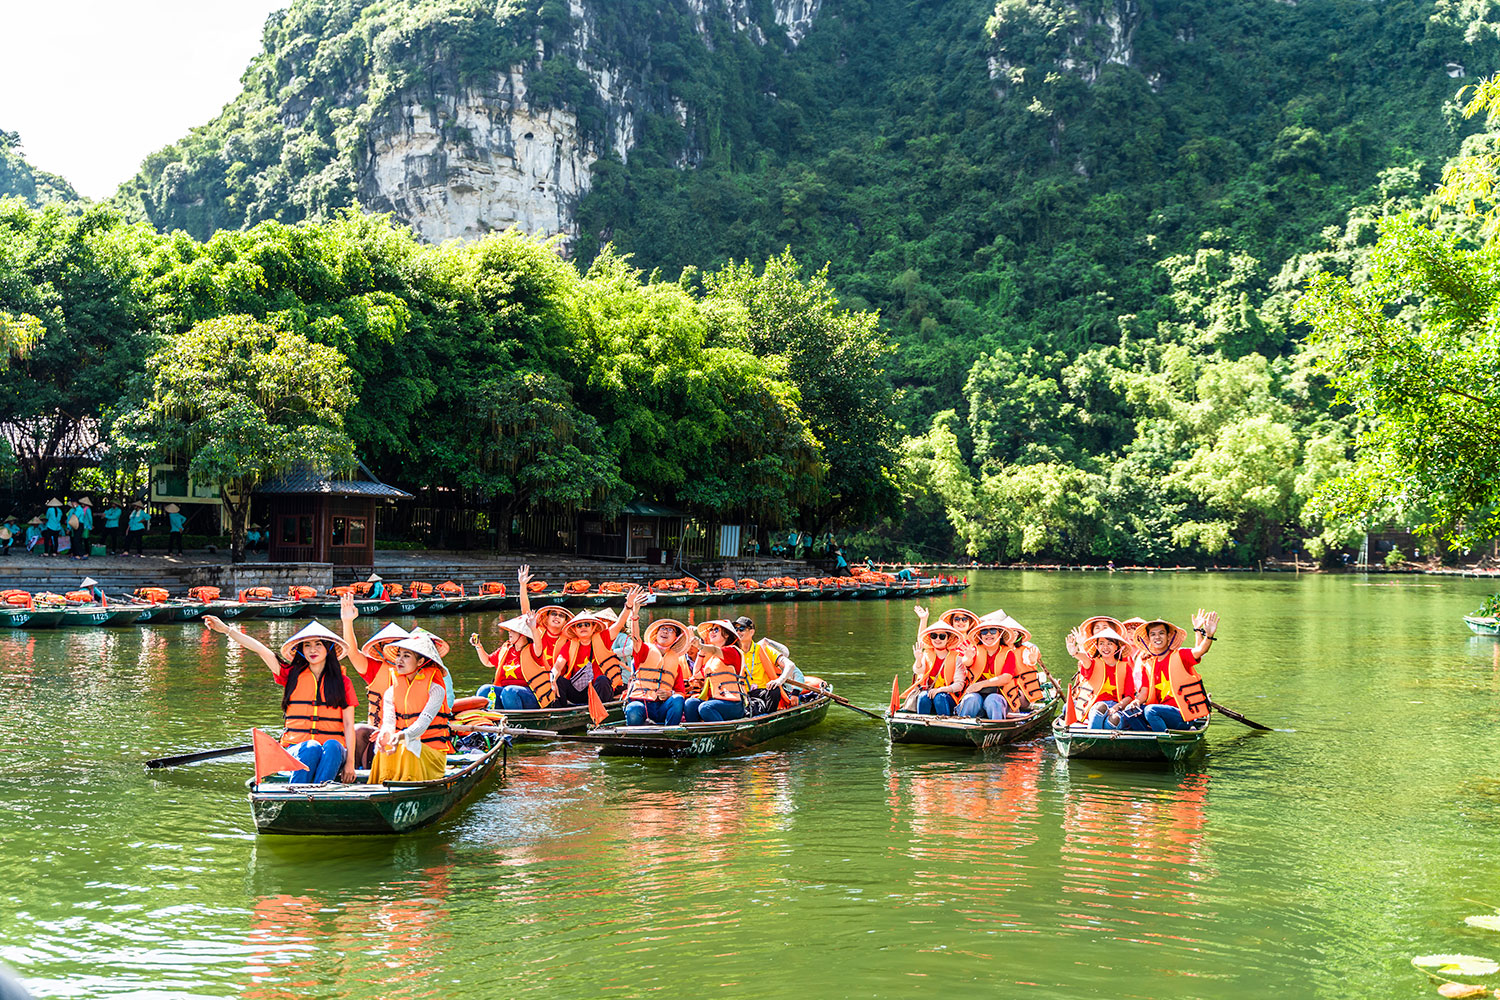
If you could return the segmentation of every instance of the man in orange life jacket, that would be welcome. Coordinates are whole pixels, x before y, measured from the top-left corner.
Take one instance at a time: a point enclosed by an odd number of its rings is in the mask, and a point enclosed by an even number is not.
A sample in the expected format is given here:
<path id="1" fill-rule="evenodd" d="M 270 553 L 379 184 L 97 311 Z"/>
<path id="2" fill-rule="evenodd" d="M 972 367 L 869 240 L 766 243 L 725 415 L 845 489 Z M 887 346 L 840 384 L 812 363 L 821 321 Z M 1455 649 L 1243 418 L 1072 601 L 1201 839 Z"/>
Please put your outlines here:
<path id="1" fill-rule="evenodd" d="M 1149 701 L 1144 710 L 1145 720 L 1154 731 L 1164 732 L 1170 729 L 1183 729 L 1206 718 L 1210 712 L 1210 703 L 1201 679 L 1195 668 L 1214 642 L 1218 624 L 1218 613 L 1199 609 L 1192 620 L 1198 643 L 1190 649 L 1179 644 L 1188 636 L 1181 628 L 1163 620 L 1148 621 L 1137 627 L 1136 638 L 1142 649 L 1141 661 L 1147 668 L 1147 679 L 1150 684 Z"/>

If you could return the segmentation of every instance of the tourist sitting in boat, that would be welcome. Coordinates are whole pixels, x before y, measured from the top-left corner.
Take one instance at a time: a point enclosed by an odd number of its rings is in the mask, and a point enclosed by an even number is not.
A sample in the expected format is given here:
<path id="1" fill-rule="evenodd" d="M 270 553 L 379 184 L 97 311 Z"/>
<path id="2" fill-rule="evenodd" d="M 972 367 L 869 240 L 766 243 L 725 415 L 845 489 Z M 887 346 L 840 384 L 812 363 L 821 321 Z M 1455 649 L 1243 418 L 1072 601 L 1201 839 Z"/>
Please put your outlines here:
<path id="1" fill-rule="evenodd" d="M 1093 617 L 1070 633 L 1067 645 L 1071 651 L 1075 649 L 1079 670 L 1073 693 L 1074 701 L 1070 708 L 1069 721 L 1096 729 L 1147 729 L 1138 706 L 1145 689 L 1144 669 L 1128 655 L 1129 646 L 1111 619 Z"/>
<path id="2" fill-rule="evenodd" d="M 685 700 L 682 693 L 687 672 L 686 653 L 689 641 L 688 630 L 676 619 L 664 618 L 653 621 L 647 628 L 634 657 L 634 676 L 625 698 L 624 712 L 626 725 L 639 726 L 649 723 L 672 726 L 682 723 Z"/>
<path id="3" fill-rule="evenodd" d="M 913 684 L 898 697 L 907 710 L 926 715 L 953 715 L 961 693 L 966 687 L 967 676 L 959 649 L 962 638 L 950 626 L 941 623 L 924 628 L 914 649 Z"/>
<path id="4" fill-rule="evenodd" d="M 428 781 L 440 778 L 445 774 L 447 754 L 451 752 L 452 698 L 445 686 L 446 669 L 439 651 L 429 634 L 422 634 L 396 640 L 389 645 L 388 654 L 395 664 L 381 668 L 390 673 L 390 683 L 383 695 L 382 722 L 375 738 L 375 752 L 370 771 L 369 783 L 377 784 L 389 781 Z"/>
<path id="5" fill-rule="evenodd" d="M 1199 609 L 1191 619 L 1197 642 L 1191 649 L 1181 644 L 1187 639 L 1187 633 L 1179 627 L 1161 619 L 1145 622 L 1136 627 L 1135 634 L 1150 685 L 1144 711 L 1145 722 L 1156 732 L 1188 728 L 1190 723 L 1199 723 L 1207 719 L 1211 706 L 1201 677 L 1195 668 L 1215 640 L 1219 617 L 1217 613 Z"/>
<path id="6" fill-rule="evenodd" d="M 698 626 L 698 655 L 693 667 L 692 681 L 697 694 L 687 699 L 684 708 L 684 722 L 718 722 L 744 718 L 746 714 L 745 691 L 741 676 L 742 660 L 737 633 L 727 620 L 712 620 Z"/>
<path id="7" fill-rule="evenodd" d="M 411 633 L 395 623 L 388 623 L 359 648 L 359 654 L 365 658 L 363 663 L 351 655 L 351 660 L 367 685 L 366 721 L 355 726 L 354 760 L 357 767 L 368 768 L 372 761 L 374 737 L 381 725 L 385 691 L 391 683 L 391 672 L 388 668 L 394 665 L 394 653 L 389 650 L 390 644 L 400 639 L 409 638 Z"/>
<path id="8" fill-rule="evenodd" d="M 1010 631 L 1001 624 L 987 618 L 980 620 L 970 637 L 975 647 L 974 655 L 968 666 L 968 684 L 955 712 L 959 717 L 978 718 L 982 715 L 993 721 L 1000 721 L 1012 714 L 1030 712 L 1030 704 L 1021 690 L 1016 674 L 1018 656 Z"/>
<path id="9" fill-rule="evenodd" d="M 262 643 L 214 616 L 203 616 L 204 625 L 260 657 L 284 690 L 282 700 L 284 727 L 280 742 L 305 768 L 291 773 L 292 783 L 352 782 L 355 777 L 354 759 L 348 751 L 354 744 L 354 708 L 356 698 L 352 681 L 344 672 L 339 659 L 350 654 L 350 644 L 317 622 L 311 622 L 281 645 L 279 657 Z"/>
<path id="10" fill-rule="evenodd" d="M 613 611 L 606 609 L 582 613 L 571 618 L 564 627 L 565 642 L 558 645 L 553 680 L 565 704 L 583 704 L 587 702 L 587 686 L 593 685 L 602 703 L 614 700 L 624 693 L 624 683 L 620 660 L 612 645 L 631 615 L 643 604 L 647 593 L 643 587 L 633 587 L 627 592 L 624 617 L 617 617 Z"/>
<path id="11" fill-rule="evenodd" d="M 743 679 L 747 692 L 746 708 L 752 714 L 764 714 L 791 707 L 800 701 L 799 694 L 784 687 L 785 681 L 802 679 L 802 675 L 785 645 L 764 637 L 756 640 L 754 621 L 746 615 L 734 620 L 733 626 L 738 637 L 737 645 L 744 665 Z"/>

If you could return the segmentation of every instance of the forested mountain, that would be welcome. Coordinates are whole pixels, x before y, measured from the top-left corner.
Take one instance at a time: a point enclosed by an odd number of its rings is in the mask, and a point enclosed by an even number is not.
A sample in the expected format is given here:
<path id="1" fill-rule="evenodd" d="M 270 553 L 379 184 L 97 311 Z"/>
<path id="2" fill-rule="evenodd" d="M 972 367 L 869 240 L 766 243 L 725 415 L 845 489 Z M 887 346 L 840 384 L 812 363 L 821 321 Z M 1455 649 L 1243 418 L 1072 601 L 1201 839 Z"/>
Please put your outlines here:
<path id="1" fill-rule="evenodd" d="M 454 0 L 300 0 L 267 21 L 264 52 L 246 69 L 243 92 L 219 118 L 150 158 L 116 201 L 161 229 L 181 228 L 203 240 L 216 229 L 327 217 L 346 205 L 393 212 L 430 241 L 519 226 L 563 234 L 584 264 L 608 242 L 670 277 L 791 249 L 801 261 L 822 262 L 846 305 L 876 309 L 900 348 L 892 362 L 906 434 L 907 511 L 866 542 L 980 554 L 1150 558 L 1237 551 L 1240 558 L 1308 539 L 1315 554 L 1348 537 L 1354 525 L 1325 525 L 1304 509 L 1308 496 L 1348 458 L 1350 428 L 1307 367 L 1289 309 L 1303 278 L 1317 269 L 1349 270 L 1383 214 L 1419 203 L 1470 126 L 1457 114 L 1456 89 L 1494 71 L 1500 50 L 1500 4 L 1490 0 L 666 0 L 550 0 L 530 5 Z"/>
<path id="2" fill-rule="evenodd" d="M 80 197 L 68 182 L 59 176 L 37 169 L 28 162 L 22 153 L 21 137 L 17 132 L 0 130 L 0 197 L 14 196 L 24 199 L 34 207 L 53 202 L 71 203 L 80 201 Z"/>

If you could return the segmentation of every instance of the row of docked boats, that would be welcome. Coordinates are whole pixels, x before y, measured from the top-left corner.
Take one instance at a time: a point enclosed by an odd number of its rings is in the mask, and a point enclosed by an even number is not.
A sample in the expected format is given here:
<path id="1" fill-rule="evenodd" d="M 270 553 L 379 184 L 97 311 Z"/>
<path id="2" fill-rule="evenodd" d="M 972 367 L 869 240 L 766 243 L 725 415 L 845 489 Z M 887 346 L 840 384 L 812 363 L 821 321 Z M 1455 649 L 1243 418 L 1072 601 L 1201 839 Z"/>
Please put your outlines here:
<path id="1" fill-rule="evenodd" d="M 226 620 L 246 620 L 254 618 L 338 617 L 340 594 L 298 596 L 298 592 L 312 589 L 293 587 L 286 597 L 238 595 L 232 599 L 221 599 L 216 588 L 195 588 L 184 597 L 173 598 L 157 588 L 141 588 L 155 593 L 145 598 L 138 593 L 99 600 L 76 599 L 61 595 L 6 591 L 0 598 L 0 628 L 43 629 L 62 627 L 112 627 L 189 622 L 210 614 Z M 652 590 L 657 605 L 667 607 L 734 604 L 796 600 L 896 598 L 926 598 L 960 592 L 968 583 L 956 580 L 920 580 L 891 585 L 867 584 L 765 587 L 716 587 Z M 418 616 L 519 610 L 519 595 L 502 593 L 467 594 L 458 585 L 451 585 L 452 591 L 417 596 L 405 588 L 400 596 L 388 598 L 356 597 L 355 604 L 362 616 Z M 533 592 L 531 602 L 569 608 L 601 607 L 620 598 L 619 589 L 581 591 L 562 590 Z"/>

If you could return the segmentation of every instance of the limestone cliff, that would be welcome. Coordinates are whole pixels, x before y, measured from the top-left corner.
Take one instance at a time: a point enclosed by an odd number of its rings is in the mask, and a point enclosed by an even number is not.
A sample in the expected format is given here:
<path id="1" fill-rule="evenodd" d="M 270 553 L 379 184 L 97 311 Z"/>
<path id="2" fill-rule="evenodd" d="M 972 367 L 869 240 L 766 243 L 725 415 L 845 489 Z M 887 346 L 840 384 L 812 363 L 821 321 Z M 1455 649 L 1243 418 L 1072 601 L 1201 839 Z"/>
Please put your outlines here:
<path id="1" fill-rule="evenodd" d="M 246 91 L 217 121 L 147 161 L 140 176 L 123 188 L 118 198 L 162 228 L 183 228 L 199 236 L 269 218 L 319 217 L 346 206 L 393 212 L 427 239 L 470 238 L 511 227 L 570 239 L 576 232 L 575 212 L 601 155 L 627 162 L 645 127 L 679 136 L 671 162 L 683 169 L 698 164 L 711 110 L 692 104 L 689 67 L 705 65 L 715 51 L 742 44 L 791 51 L 804 39 L 816 20 L 823 0 L 566 0 L 551 0 L 535 10 L 463 0 L 356 1 L 344 9 L 304 0 L 267 21 L 265 53 L 246 71 Z"/>

